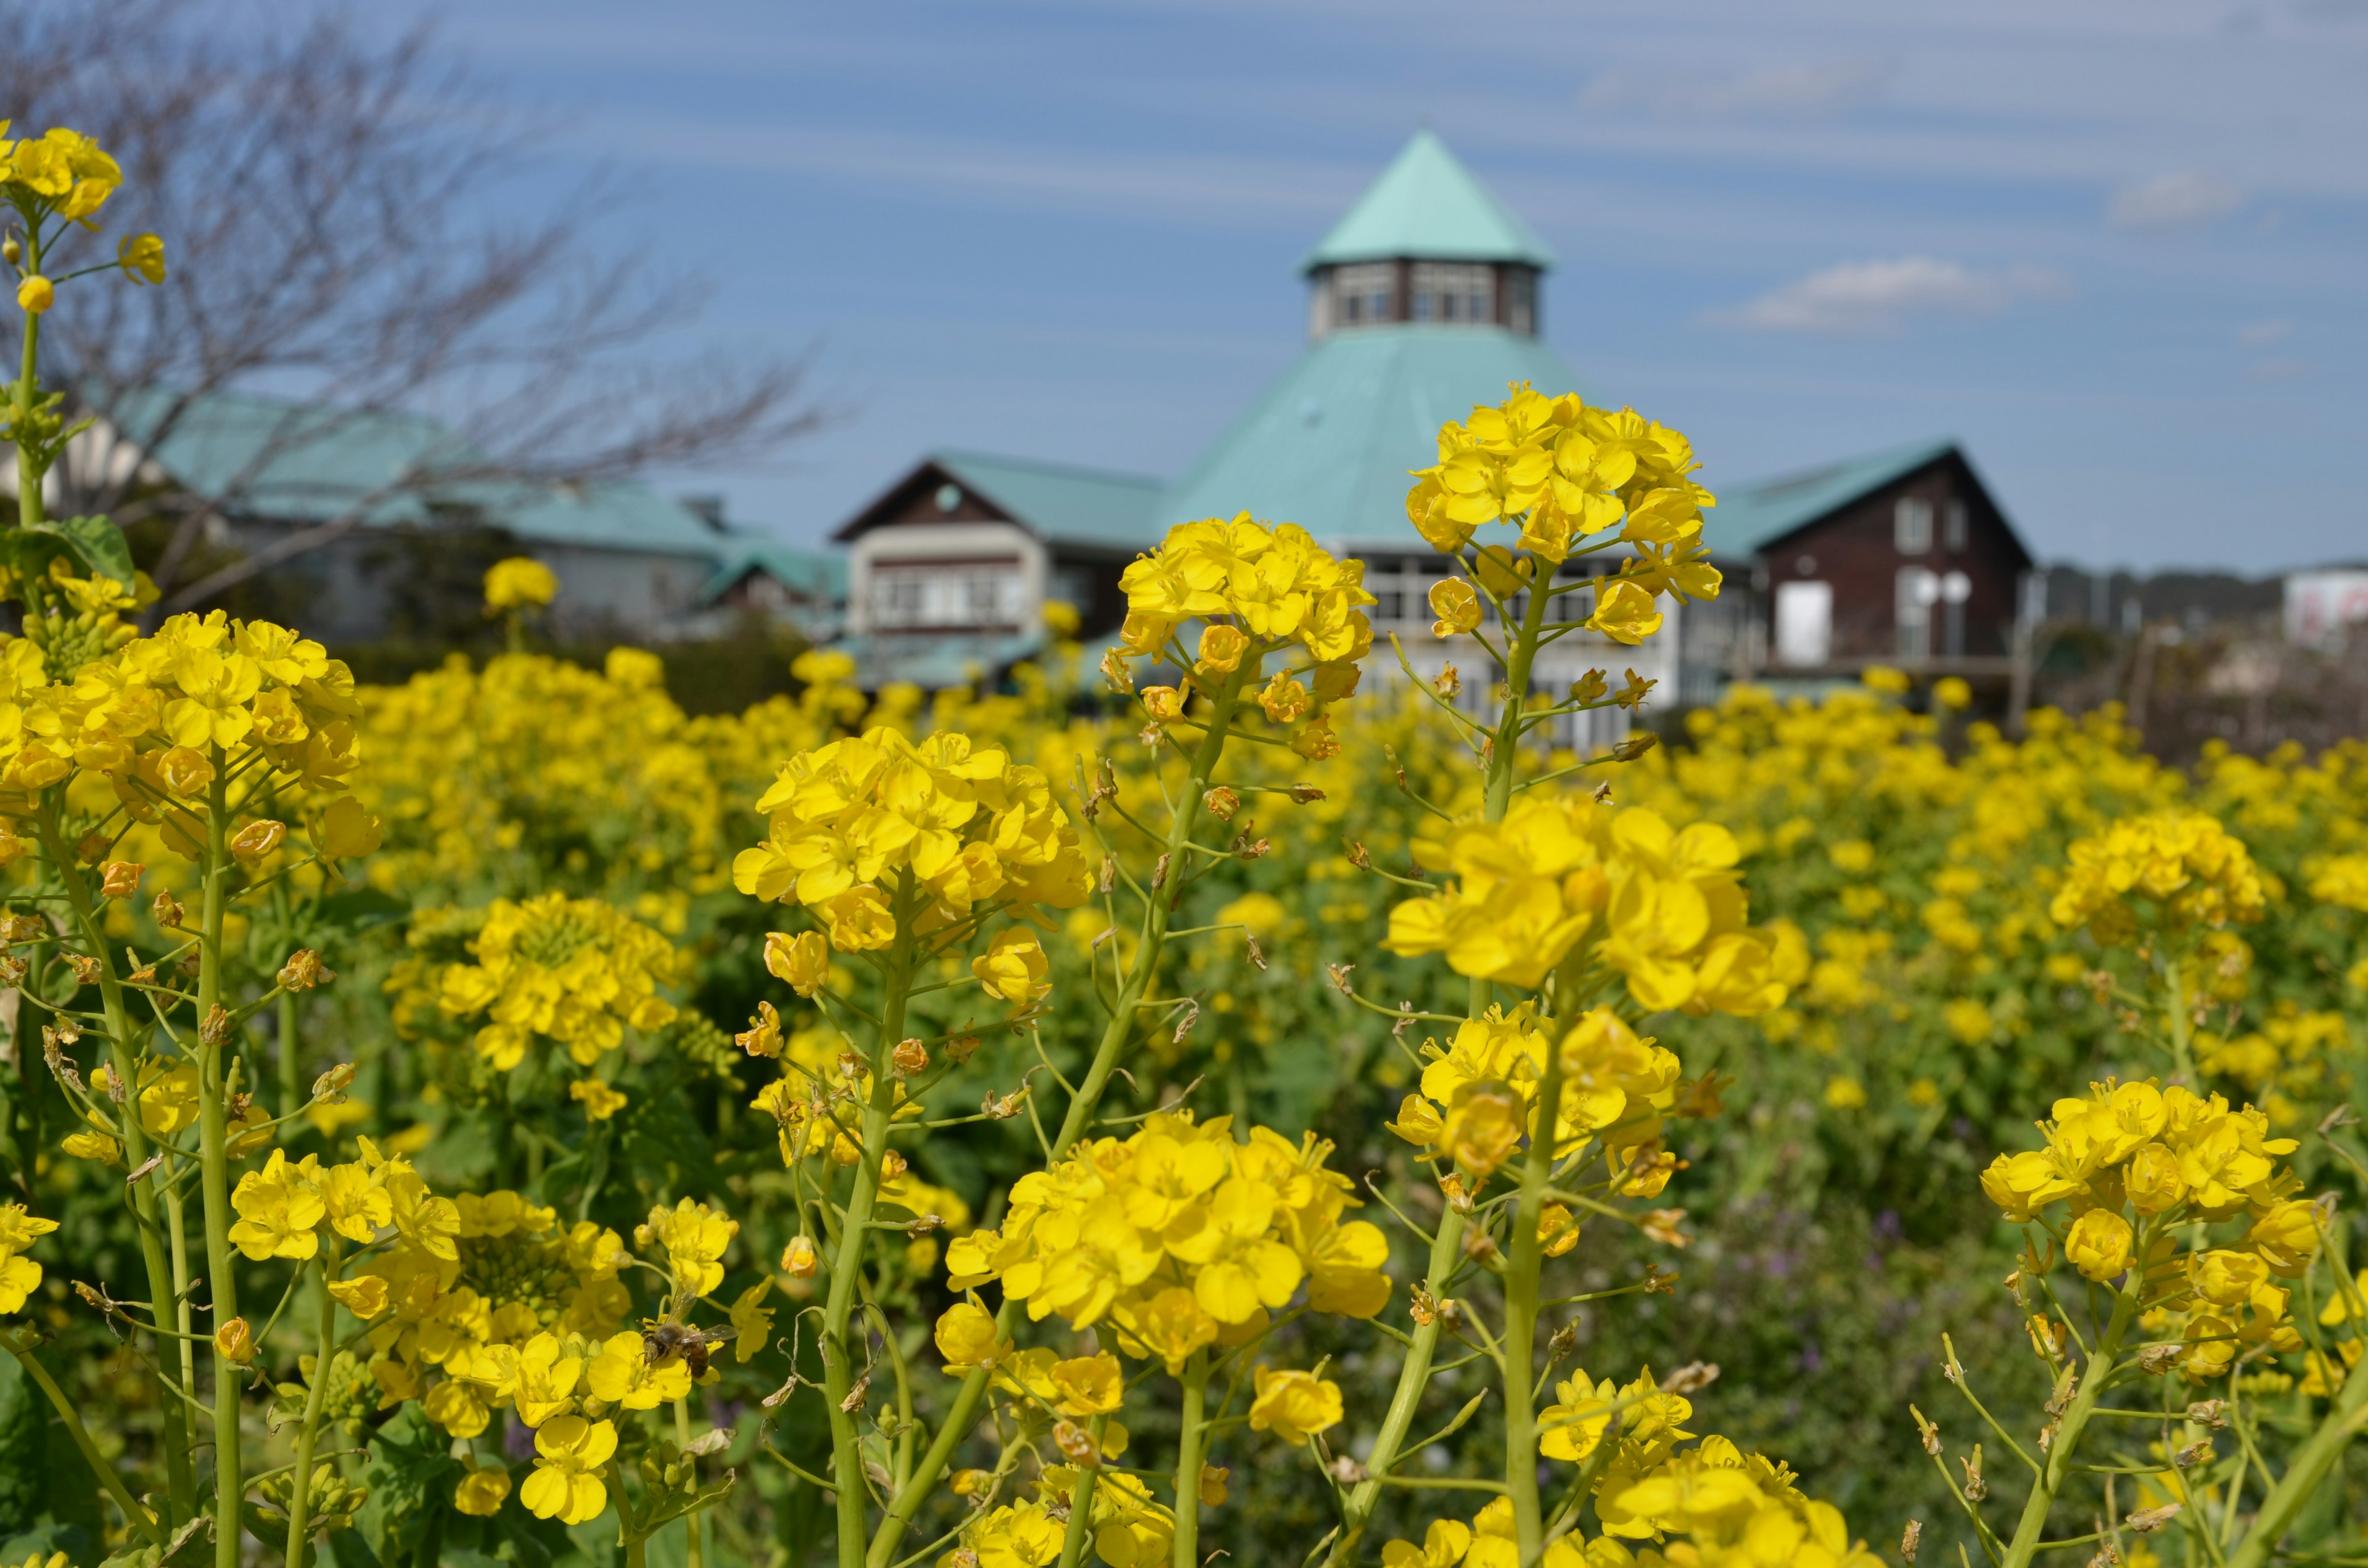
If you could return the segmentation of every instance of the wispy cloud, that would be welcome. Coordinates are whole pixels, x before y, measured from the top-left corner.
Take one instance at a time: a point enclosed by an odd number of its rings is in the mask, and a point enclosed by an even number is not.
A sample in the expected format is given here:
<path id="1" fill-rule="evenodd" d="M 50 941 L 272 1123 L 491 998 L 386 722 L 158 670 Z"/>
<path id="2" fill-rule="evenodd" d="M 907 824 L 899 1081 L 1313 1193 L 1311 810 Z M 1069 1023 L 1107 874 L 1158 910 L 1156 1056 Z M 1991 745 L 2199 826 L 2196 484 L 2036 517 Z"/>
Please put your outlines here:
<path id="1" fill-rule="evenodd" d="M 1746 330 L 1832 336 L 1881 336 L 1899 333 L 1912 317 L 1930 316 L 1978 317 L 1996 313 L 2020 300 L 2060 296 L 2067 287 L 2060 274 L 2029 266 L 1986 271 L 1925 255 L 1842 263 L 1810 274 L 1736 308 L 1711 313 L 1712 323 Z"/>
<path id="2" fill-rule="evenodd" d="M 2255 362 L 2247 369 L 2247 380 L 2256 384 L 2269 385 L 2284 383 L 2298 380 L 2308 373 L 2308 366 L 2301 360 L 2285 358 L 2267 358 Z"/>
<path id="3" fill-rule="evenodd" d="M 2189 232 L 2204 228 L 2241 210 L 2248 199 L 2245 190 L 2226 176 L 2207 170 L 2187 170 L 2162 175 L 2126 184 L 2113 193 L 2107 205 L 2107 220 L 2116 227 L 2130 231 L 2165 233 Z"/>
<path id="4" fill-rule="evenodd" d="M 1581 108 L 1597 112 L 1641 111 L 1675 118 L 1744 119 L 1816 119 L 1838 113 L 1877 97 L 1897 72 L 1898 62 L 1890 57 L 1857 56 L 1770 68 L 1724 79 L 1674 72 L 1607 71 L 1592 78 L 1577 95 Z"/>
<path id="5" fill-rule="evenodd" d="M 2237 335 L 2239 343 L 2248 347 L 2264 347 L 2280 341 L 2291 335 L 2294 330 L 2294 322 L 2279 318 L 2253 323 L 2242 328 Z"/>

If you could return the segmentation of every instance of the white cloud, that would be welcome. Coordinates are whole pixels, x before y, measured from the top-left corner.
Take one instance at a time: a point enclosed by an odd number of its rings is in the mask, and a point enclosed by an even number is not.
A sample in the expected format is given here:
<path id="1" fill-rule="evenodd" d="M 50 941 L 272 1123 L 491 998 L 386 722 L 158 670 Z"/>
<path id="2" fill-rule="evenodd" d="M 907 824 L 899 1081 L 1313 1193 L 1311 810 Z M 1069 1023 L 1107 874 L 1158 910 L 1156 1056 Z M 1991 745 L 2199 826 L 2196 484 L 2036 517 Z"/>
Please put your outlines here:
<path id="1" fill-rule="evenodd" d="M 2107 205 L 2108 221 L 2120 229 L 2150 232 L 2183 232 L 2204 228 L 2239 210 L 2247 203 L 2247 194 L 2233 179 L 2209 170 L 2189 170 L 2162 175 L 2125 185 L 2114 192 Z"/>
<path id="2" fill-rule="evenodd" d="M 1810 274 L 1735 309 L 1713 313 L 1709 319 L 1719 324 L 1750 330 L 1839 336 L 1886 335 L 1899 332 L 1910 317 L 1928 315 L 1975 317 L 1996 313 L 2020 299 L 2059 296 L 2066 287 L 2061 276 L 2044 269 L 2022 267 L 1987 272 L 1929 256 L 1845 262 Z"/>
<path id="3" fill-rule="evenodd" d="M 2268 358 L 2256 362 L 2247 370 L 2247 380 L 2256 384 L 2270 385 L 2295 381 L 2308 373 L 2308 366 L 2300 360 L 2283 358 Z"/>
<path id="4" fill-rule="evenodd" d="M 1703 79 L 1691 74 L 1608 71 L 1590 79 L 1577 96 L 1581 108 L 1602 112 L 1641 110 L 1672 119 L 1821 119 L 1875 98 L 1897 73 L 1897 61 L 1888 57 L 1857 56 L 1767 69 L 1725 79 Z"/>
<path id="5" fill-rule="evenodd" d="M 2294 330 L 2294 322 L 2281 318 L 2266 320 L 2249 324 L 2241 329 L 2237 335 L 2240 345 L 2250 347 L 2264 347 L 2289 336 Z"/>

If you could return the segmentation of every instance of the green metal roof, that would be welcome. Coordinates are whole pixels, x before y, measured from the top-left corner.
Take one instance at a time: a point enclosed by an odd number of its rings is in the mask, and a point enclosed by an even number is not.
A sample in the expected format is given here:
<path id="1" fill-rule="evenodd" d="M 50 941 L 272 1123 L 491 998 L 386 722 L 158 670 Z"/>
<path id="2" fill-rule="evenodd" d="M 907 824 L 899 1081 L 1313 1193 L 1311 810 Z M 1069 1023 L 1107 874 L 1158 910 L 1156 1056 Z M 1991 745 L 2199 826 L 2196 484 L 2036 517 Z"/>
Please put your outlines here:
<path id="1" fill-rule="evenodd" d="M 233 514 L 290 524 L 326 521 L 409 475 L 483 468 L 485 459 L 464 437 L 430 417 L 404 413 L 357 413 L 245 393 L 211 392 L 188 398 L 157 388 L 112 399 L 108 410 L 118 428 L 176 482 L 199 495 L 227 498 Z M 467 507 L 529 541 L 717 558 L 725 553 L 723 537 L 683 506 L 640 485 L 611 482 L 579 483 L 509 480 L 466 480 L 404 491 L 372 505 L 364 521 L 381 527 L 427 523 L 441 506 Z"/>
<path id="2" fill-rule="evenodd" d="M 1165 485 L 1161 480 L 1139 475 L 969 451 L 945 450 L 930 453 L 929 460 L 1048 542 L 1129 552 L 1149 548 L 1158 538 L 1150 522 Z"/>
<path id="3" fill-rule="evenodd" d="M 842 638 L 831 645 L 835 651 L 847 653 L 856 660 L 858 687 L 873 692 L 889 684 L 908 683 L 931 691 L 998 679 L 1010 665 L 1035 653 L 1042 644 L 1042 633 L 996 635 L 959 633 L 895 636 L 867 635 Z"/>
<path id="4" fill-rule="evenodd" d="M 1750 556 L 1780 538 L 1958 450 L 1954 440 L 1940 438 L 1896 448 L 1803 471 L 1727 486 L 1709 483 L 1719 504 L 1704 515 L 1702 536 L 1716 559 Z"/>
<path id="5" fill-rule="evenodd" d="M 1541 341 L 1500 328 L 1462 325 L 1404 324 L 1338 333 L 1316 342 L 1206 451 L 1166 495 L 1156 518 L 1156 532 L 1188 520 L 1247 512 L 1273 522 L 1293 521 L 1321 539 L 1341 540 L 1406 538 L 1411 548 L 1416 542 L 1403 507 L 1411 471 L 1434 463 L 1439 426 L 1467 415 L 1474 404 L 1499 403 L 1510 382 L 1526 381 L 1549 396 L 1582 390 L 1574 373 Z"/>
<path id="6" fill-rule="evenodd" d="M 701 601 L 713 601 L 753 570 L 762 570 L 791 588 L 833 605 L 843 604 L 847 596 L 847 562 L 844 554 L 802 551 L 766 535 L 735 532 L 723 537 L 723 551 L 715 572 L 701 590 Z"/>
<path id="7" fill-rule="evenodd" d="M 1543 268 L 1554 265 L 1554 255 L 1518 215 L 1475 177 L 1434 133 L 1421 130 L 1302 264 L 1304 271 L 1335 264 L 1397 258 L 1525 263 Z"/>

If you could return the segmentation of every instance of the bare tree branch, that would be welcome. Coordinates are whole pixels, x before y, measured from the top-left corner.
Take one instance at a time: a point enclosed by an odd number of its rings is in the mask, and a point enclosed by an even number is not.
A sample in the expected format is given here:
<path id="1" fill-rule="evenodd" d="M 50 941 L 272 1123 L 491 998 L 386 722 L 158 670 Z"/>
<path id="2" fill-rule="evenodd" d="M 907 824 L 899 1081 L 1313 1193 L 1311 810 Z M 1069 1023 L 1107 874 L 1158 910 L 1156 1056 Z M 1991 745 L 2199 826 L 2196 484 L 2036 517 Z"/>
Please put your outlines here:
<path id="1" fill-rule="evenodd" d="M 258 28 L 223 28 L 213 0 L 117 0 L 103 8 L 0 0 L 0 111 L 26 128 L 65 123 L 93 134 L 121 161 L 127 177 L 86 259 L 109 257 L 117 236 L 150 229 L 166 237 L 171 275 L 163 286 L 69 288 L 46 320 L 45 339 L 76 402 L 101 422 L 59 471 L 68 511 L 172 510 L 179 518 L 154 567 L 168 608 L 187 606 L 350 534 L 395 501 L 495 481 L 582 483 L 765 455 L 824 425 L 799 358 L 657 363 L 653 340 L 691 320 L 706 291 L 694 282 L 655 274 L 638 254 L 604 255 L 592 228 L 616 203 L 604 183 L 538 208 L 506 201 L 552 129 L 449 61 L 427 29 L 375 43 L 341 9 L 271 10 Z M 299 460 L 399 418 L 439 420 L 459 440 L 421 440 L 406 468 L 340 493 L 294 491 Z M 228 472 L 162 474 L 139 460 L 180 439 L 202 443 L 227 397 L 261 437 Z M 176 586 L 199 540 L 224 522 L 274 521 L 292 530 L 233 565 Z"/>

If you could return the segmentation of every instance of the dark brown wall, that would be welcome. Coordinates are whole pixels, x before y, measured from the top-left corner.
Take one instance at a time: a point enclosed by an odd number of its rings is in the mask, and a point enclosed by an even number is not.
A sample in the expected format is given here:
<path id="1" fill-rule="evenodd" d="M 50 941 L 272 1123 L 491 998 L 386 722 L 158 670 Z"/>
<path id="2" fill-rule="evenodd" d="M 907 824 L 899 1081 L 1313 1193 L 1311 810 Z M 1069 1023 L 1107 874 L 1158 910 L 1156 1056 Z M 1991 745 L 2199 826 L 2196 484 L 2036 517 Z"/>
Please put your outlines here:
<path id="1" fill-rule="evenodd" d="M 1964 607 L 1965 656 L 1999 657 L 2009 652 L 2019 576 L 2031 563 L 2010 530 L 1963 464 L 1951 458 L 1873 494 L 1838 513 L 1765 547 L 1760 555 L 1769 574 L 1770 603 L 1775 584 L 1807 578 L 1829 581 L 1834 594 L 1832 657 L 1836 663 L 1896 659 L 1899 649 L 1896 611 L 1896 574 L 1904 566 L 1919 565 L 1941 574 L 1962 570 L 1971 580 L 1971 597 Z M 1928 500 L 1933 507 L 1932 549 L 1920 555 L 1903 555 L 1896 546 L 1895 503 L 1908 496 Z M 1959 552 L 1947 549 L 1947 513 L 1952 499 L 1968 507 L 1966 547 Z M 1931 655 L 1941 658 L 1946 653 L 1946 606 L 1932 606 Z M 1804 571 L 1803 557 L 1812 558 L 1815 566 Z"/>

